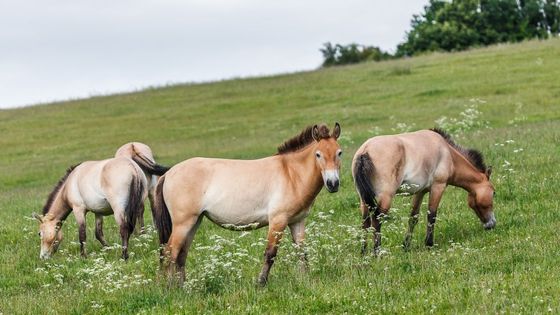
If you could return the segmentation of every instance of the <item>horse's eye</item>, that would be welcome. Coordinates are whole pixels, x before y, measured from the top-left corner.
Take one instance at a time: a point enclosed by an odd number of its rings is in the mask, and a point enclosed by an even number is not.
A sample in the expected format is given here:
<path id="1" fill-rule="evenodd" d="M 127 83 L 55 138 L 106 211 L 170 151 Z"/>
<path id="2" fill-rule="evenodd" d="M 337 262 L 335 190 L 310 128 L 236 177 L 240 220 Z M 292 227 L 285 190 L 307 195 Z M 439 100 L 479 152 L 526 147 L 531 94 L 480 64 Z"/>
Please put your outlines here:
<path id="1" fill-rule="evenodd" d="M 319 158 L 321 157 L 321 154 L 318 152 L 316 152 L 316 157 Z"/>
<path id="2" fill-rule="evenodd" d="M 339 156 L 337 157 L 341 157 L 342 155 L 342 151 L 339 151 L 337 155 Z"/>

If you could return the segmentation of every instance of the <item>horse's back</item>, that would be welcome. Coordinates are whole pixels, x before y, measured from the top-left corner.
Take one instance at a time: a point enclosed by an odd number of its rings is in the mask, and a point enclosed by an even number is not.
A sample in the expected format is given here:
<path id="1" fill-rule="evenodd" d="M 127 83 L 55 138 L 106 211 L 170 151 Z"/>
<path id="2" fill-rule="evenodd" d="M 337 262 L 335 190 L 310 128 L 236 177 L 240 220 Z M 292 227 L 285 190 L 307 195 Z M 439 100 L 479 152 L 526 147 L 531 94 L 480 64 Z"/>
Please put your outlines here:
<path id="1" fill-rule="evenodd" d="M 392 135 L 386 135 L 370 138 L 359 148 L 354 157 L 353 168 L 358 157 L 367 153 L 372 161 L 374 168 L 374 180 L 378 182 L 377 186 L 388 185 L 390 190 L 394 185 L 408 184 L 412 186 L 411 191 L 421 190 L 430 186 L 435 178 L 445 177 L 449 172 L 451 165 L 451 159 L 449 151 L 449 147 L 443 138 L 435 132 L 427 130 L 422 130 L 414 132 Z"/>
<path id="2" fill-rule="evenodd" d="M 115 154 L 115 157 L 126 157 L 131 158 L 135 155 L 134 151 L 146 157 L 154 162 L 154 158 L 153 153 L 150 147 L 144 143 L 136 142 L 129 142 L 119 147 Z"/>
<path id="3" fill-rule="evenodd" d="M 140 179 L 140 184 L 145 188 L 147 184 L 145 178 L 142 174 L 142 170 L 130 159 L 125 157 L 119 157 L 98 161 L 88 161 L 84 162 L 78 166 L 69 181 L 69 195 L 72 203 L 84 206 L 89 210 L 102 213 L 110 213 L 110 202 L 126 203 L 128 196 L 132 180 L 136 178 Z"/>
<path id="4" fill-rule="evenodd" d="M 205 158 L 193 158 L 175 165 L 166 173 L 163 191 L 166 204 L 171 209 L 183 210 L 198 214 L 204 212 L 211 220 L 220 225 L 231 224 L 239 226 L 258 222 L 261 227 L 268 222 L 268 212 L 271 202 L 276 197 L 275 182 L 275 172 L 279 171 L 279 165 L 271 158 L 256 160 L 236 160 Z"/>

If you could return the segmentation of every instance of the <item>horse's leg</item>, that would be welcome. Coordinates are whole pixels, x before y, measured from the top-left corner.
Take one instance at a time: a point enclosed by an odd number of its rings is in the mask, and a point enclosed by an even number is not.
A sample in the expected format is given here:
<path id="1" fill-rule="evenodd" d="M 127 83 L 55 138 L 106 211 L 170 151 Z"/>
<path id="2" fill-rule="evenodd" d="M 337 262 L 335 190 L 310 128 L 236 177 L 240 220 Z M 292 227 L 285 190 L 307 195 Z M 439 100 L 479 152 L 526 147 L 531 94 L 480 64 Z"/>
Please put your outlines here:
<path id="1" fill-rule="evenodd" d="M 425 244 L 427 246 L 433 246 L 433 236 L 436 219 L 438 207 L 443 193 L 446 187 L 446 184 L 433 184 L 430 190 L 427 219 L 427 230 Z"/>
<path id="2" fill-rule="evenodd" d="M 143 201 L 141 206 L 140 206 L 138 215 L 137 219 L 138 227 L 137 234 L 144 234 L 144 214 L 145 206 Z"/>
<path id="3" fill-rule="evenodd" d="M 122 259 L 127 260 L 129 256 L 128 253 L 128 247 L 130 235 L 131 234 L 128 229 L 128 225 L 126 221 L 125 216 L 124 208 L 120 207 L 117 205 L 111 205 L 113 210 L 116 223 L 118 224 L 121 238 L 122 250 Z"/>
<path id="4" fill-rule="evenodd" d="M 103 216 L 99 214 L 95 214 L 95 221 L 96 225 L 95 234 L 97 240 L 101 243 L 103 247 L 106 247 L 108 245 L 105 239 L 104 240 L 103 227 Z"/>
<path id="5" fill-rule="evenodd" d="M 80 252 L 82 257 L 87 257 L 86 248 L 85 249 L 86 237 L 86 221 L 85 219 L 86 209 L 82 207 L 77 207 L 72 209 L 77 223 L 78 224 L 78 228 L 80 247 Z"/>
<path id="6" fill-rule="evenodd" d="M 187 255 L 195 234 L 201 221 L 202 217 L 193 215 L 189 218 L 180 222 L 174 224 L 169 240 L 164 251 L 164 255 L 167 259 L 167 272 L 170 284 L 174 282 L 175 276 L 178 275 L 179 285 L 182 285 L 185 278 L 185 272 L 184 268 Z"/>
<path id="7" fill-rule="evenodd" d="M 267 237 L 268 241 L 264 256 L 264 264 L 258 279 L 258 283 L 261 285 L 265 285 L 268 280 L 268 276 L 273 263 L 274 263 L 274 259 L 277 254 L 278 246 L 283 234 L 284 230 L 288 224 L 283 220 L 276 222 L 271 222 L 269 226 L 268 236 Z"/>
<path id="8" fill-rule="evenodd" d="M 301 221 L 294 223 L 290 224 L 289 226 L 292 237 L 293 242 L 296 246 L 296 248 L 300 257 L 301 267 L 302 271 L 306 271 L 308 266 L 307 254 L 305 248 L 304 244 L 305 232 L 305 221 L 302 219 Z"/>
<path id="9" fill-rule="evenodd" d="M 378 256 L 381 244 L 381 221 L 382 217 L 386 215 L 390 208 L 392 200 L 393 194 L 384 193 L 379 195 L 377 200 L 378 206 L 374 211 L 372 218 L 372 225 L 374 229 L 374 254 Z"/>
<path id="10" fill-rule="evenodd" d="M 371 227 L 372 223 L 371 211 L 367 205 L 362 201 L 360 201 L 360 207 L 362 215 L 363 223 L 362 221 L 363 237 L 361 241 L 362 243 L 361 253 L 364 255 L 366 254 L 367 246 L 367 235 L 368 231 Z"/>
<path id="11" fill-rule="evenodd" d="M 403 243 L 403 247 L 406 251 L 409 249 L 413 233 L 415 226 L 418 222 L 418 216 L 421 205 L 425 192 L 418 192 L 413 196 L 412 207 L 408 224 L 408 230 Z"/>

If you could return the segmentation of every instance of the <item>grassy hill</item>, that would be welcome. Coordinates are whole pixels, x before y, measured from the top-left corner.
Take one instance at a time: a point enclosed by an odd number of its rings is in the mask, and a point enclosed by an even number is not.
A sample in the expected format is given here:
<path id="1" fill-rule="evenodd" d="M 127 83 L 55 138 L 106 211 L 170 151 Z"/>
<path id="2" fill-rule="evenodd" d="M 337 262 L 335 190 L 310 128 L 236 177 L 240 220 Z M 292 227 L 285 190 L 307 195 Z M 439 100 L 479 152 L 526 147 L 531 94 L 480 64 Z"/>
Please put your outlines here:
<path id="1" fill-rule="evenodd" d="M 559 204 L 560 126 L 560 39 L 504 45 L 453 54 L 433 54 L 409 59 L 342 67 L 295 74 L 194 85 L 182 85 L 18 109 L 0 110 L 0 314 L 31 313 L 124 313 L 336 313 L 527 313 L 560 312 Z M 321 192 L 307 221 L 307 241 L 311 271 L 300 274 L 296 252 L 285 237 L 267 287 L 261 290 L 253 284 L 261 267 L 266 229 L 245 233 L 223 230 L 204 220 L 187 260 L 187 283 L 184 289 L 168 289 L 159 277 L 156 232 L 131 238 L 132 256 L 128 262 L 120 261 L 118 231 L 112 217 L 106 219 L 105 234 L 112 247 L 102 250 L 93 233 L 93 216 L 88 216 L 88 259 L 80 259 L 75 220 L 70 216 L 63 228 L 66 238 L 52 261 L 39 261 L 38 225 L 29 215 L 40 210 L 50 190 L 69 165 L 85 160 L 109 158 L 121 144 L 133 140 L 150 144 L 159 163 L 170 165 L 194 156 L 205 156 L 252 159 L 274 154 L 276 146 L 308 125 L 323 121 L 332 126 L 336 120 L 342 125 L 341 144 L 345 152 L 341 190 L 336 194 Z M 495 209 L 498 225 L 493 231 L 484 231 L 473 212 L 466 206 L 466 193 L 450 187 L 442 199 L 435 235 L 436 246 L 431 250 L 424 248 L 425 217 L 421 217 L 410 253 L 401 251 L 410 206 L 410 197 L 397 197 L 383 231 L 383 255 L 379 258 L 360 256 L 358 202 L 350 174 L 351 157 L 359 145 L 371 136 L 434 127 L 436 121 L 457 134 L 459 143 L 480 149 L 494 169 L 493 180 L 497 190 Z M 146 211 L 146 220 L 151 223 L 150 212 Z"/>

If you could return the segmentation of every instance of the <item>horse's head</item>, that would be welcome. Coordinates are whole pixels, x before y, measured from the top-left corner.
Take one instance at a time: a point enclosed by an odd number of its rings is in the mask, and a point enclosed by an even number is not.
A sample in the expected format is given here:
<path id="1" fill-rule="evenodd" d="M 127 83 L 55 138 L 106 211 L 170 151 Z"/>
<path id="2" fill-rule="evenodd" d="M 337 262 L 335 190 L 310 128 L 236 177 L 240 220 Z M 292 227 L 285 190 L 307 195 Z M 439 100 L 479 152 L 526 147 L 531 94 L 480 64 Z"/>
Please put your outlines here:
<path id="1" fill-rule="evenodd" d="M 315 125 L 312 130 L 312 135 L 317 143 L 315 153 L 314 151 L 316 162 L 321 172 L 324 184 L 328 191 L 332 193 L 338 191 L 340 180 L 339 174 L 341 162 L 342 152 L 338 143 L 337 140 L 341 132 L 340 125 L 335 122 L 335 127 L 329 136 L 327 127 L 323 125 L 321 126 Z"/>
<path id="2" fill-rule="evenodd" d="M 468 204 L 475 212 L 481 221 L 485 229 L 491 229 L 495 227 L 496 221 L 493 210 L 494 187 L 490 181 L 491 169 L 492 168 L 488 168 L 485 173 L 485 179 L 480 184 L 476 185 L 472 191 L 468 195 Z"/>
<path id="3" fill-rule="evenodd" d="M 39 234 L 41 241 L 40 259 L 47 259 L 57 251 L 59 245 L 63 238 L 63 233 L 61 229 L 63 221 L 55 219 L 48 215 L 41 216 L 36 214 L 32 215 L 40 222 Z"/>

